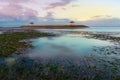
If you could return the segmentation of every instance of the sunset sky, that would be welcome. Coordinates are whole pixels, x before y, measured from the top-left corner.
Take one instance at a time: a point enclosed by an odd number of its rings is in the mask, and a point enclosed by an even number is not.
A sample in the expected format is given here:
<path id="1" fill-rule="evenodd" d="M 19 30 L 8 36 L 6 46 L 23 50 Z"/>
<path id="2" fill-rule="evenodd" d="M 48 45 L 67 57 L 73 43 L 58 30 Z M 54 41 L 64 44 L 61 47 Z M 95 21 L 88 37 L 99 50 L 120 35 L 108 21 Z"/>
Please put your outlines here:
<path id="1" fill-rule="evenodd" d="M 120 0 L 0 0 L 0 26 L 15 25 L 21 25 L 26 24 L 31 21 L 35 22 L 37 24 L 66 24 L 71 20 L 73 20 L 77 22 L 77 24 L 84 24 L 92 26 L 119 26 L 120 24 Z"/>

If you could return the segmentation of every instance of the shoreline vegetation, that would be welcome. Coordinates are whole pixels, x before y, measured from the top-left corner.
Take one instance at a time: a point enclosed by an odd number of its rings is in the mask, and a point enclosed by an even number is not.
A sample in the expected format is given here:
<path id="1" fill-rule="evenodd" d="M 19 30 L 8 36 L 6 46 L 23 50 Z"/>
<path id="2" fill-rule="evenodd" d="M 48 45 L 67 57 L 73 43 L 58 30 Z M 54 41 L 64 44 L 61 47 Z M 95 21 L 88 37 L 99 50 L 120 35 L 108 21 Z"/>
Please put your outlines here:
<path id="1" fill-rule="evenodd" d="M 27 29 L 73 29 L 84 28 L 88 28 L 88 26 L 84 25 L 24 25 L 19 27 L 22 27 L 20 28 Z"/>
<path id="2" fill-rule="evenodd" d="M 43 33 L 32 30 L 27 30 L 23 32 L 6 32 L 0 35 L 0 57 L 3 57 L 8 56 L 15 53 L 18 54 L 19 54 L 27 48 L 29 48 L 33 46 L 27 42 L 21 40 L 23 40 L 30 39 L 39 37 L 43 37 L 54 36 L 53 34 Z"/>

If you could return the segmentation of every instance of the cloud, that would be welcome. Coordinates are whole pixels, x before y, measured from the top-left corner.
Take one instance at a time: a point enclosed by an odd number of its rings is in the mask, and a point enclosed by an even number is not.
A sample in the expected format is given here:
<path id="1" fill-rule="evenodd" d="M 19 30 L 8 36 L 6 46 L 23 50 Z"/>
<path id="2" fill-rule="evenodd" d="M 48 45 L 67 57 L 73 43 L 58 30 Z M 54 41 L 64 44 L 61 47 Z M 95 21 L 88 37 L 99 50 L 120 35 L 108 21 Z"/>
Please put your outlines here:
<path id="1" fill-rule="evenodd" d="M 5 27 L 13 26 L 11 27 L 25 25 L 29 24 L 30 21 L 31 23 L 31 21 L 35 23 L 35 24 L 44 25 L 52 25 L 59 24 L 57 25 L 66 24 L 70 24 L 68 23 L 72 20 L 66 19 L 56 19 L 52 17 L 48 18 L 48 17 L 35 18 L 25 19 L 27 20 L 18 19 L 12 18 L 14 19 L 10 18 L 7 17 L 7 20 L 5 21 L 6 20 L 0 21 L 0 26 L 7 26 Z M 103 18 L 101 19 L 96 19 L 84 21 L 75 21 L 75 24 L 83 25 L 92 26 L 98 26 L 103 27 L 101 26 L 106 26 L 111 27 L 109 26 L 115 27 L 116 26 L 120 26 L 120 22 L 119 24 L 120 20 L 119 18 L 111 18 L 107 19 Z M 50 13 L 49 12 L 47 16 L 52 14 Z M 12 21 L 7 21 L 10 20 Z"/>
<path id="2" fill-rule="evenodd" d="M 91 19 L 103 18 L 111 18 L 113 16 L 109 15 L 97 15 L 90 18 L 93 18 Z"/>
<path id="3" fill-rule="evenodd" d="M 62 0 L 59 2 L 55 2 L 50 4 L 45 8 L 48 9 L 52 9 L 57 7 L 61 7 L 66 6 L 66 5 L 71 3 L 72 2 L 77 0 Z"/>
<path id="4" fill-rule="evenodd" d="M 25 3 L 30 1 L 32 0 L 0 0 L 0 1 L 8 4 L 0 6 L 0 17 L 5 18 L 9 20 L 8 18 L 20 18 L 24 20 L 25 19 L 31 18 L 32 17 L 36 17 L 38 13 L 38 12 L 30 8 L 25 7 L 22 5 L 21 4 L 21 3 Z"/>
<path id="5" fill-rule="evenodd" d="M 112 27 L 116 26 L 120 26 L 120 19 L 118 18 L 102 18 L 100 19 L 96 19 L 84 21 L 79 22 L 79 24 L 84 24 L 90 26 L 112 26 Z"/>
<path id="6" fill-rule="evenodd" d="M 79 7 L 79 5 L 73 5 L 70 7 Z"/>
<path id="7" fill-rule="evenodd" d="M 17 4 L 22 3 L 28 2 L 33 0 L 0 0 L 0 2 L 13 3 Z"/>
<path id="8" fill-rule="evenodd" d="M 23 7 L 19 5 L 13 4 L 8 4 L 10 5 L 3 6 L 0 10 L 0 16 L 7 16 L 11 17 L 9 16 L 16 17 L 25 17 L 23 18 L 27 17 L 25 18 L 30 17 L 35 17 L 37 14 L 37 12 L 31 9 Z"/>
<path id="9" fill-rule="evenodd" d="M 53 18 L 54 13 L 52 12 L 47 12 L 47 15 L 43 18 Z"/>
<path id="10" fill-rule="evenodd" d="M 0 0 L 0 26 L 1 24 L 10 26 L 11 25 L 20 25 L 18 26 L 22 25 L 27 24 L 32 21 L 37 24 L 69 24 L 70 19 L 57 19 L 57 14 L 56 16 L 57 12 L 56 14 L 57 11 L 53 12 L 55 11 L 51 10 L 52 9 L 60 7 L 62 10 L 66 10 L 67 13 L 68 8 L 72 9 L 74 7 L 78 7 L 79 5 L 75 3 L 75 4 L 71 2 L 77 1 L 75 0 L 49 0 L 51 1 L 46 0 L 42 1 L 43 0 Z M 93 20 L 81 21 L 76 21 L 76 24 L 82 24 L 90 26 L 120 26 L 120 19 L 118 18 L 113 18 L 114 15 L 110 16 L 112 15 L 97 15 L 90 18 Z M 69 8 L 65 7 L 68 5 L 69 5 Z M 48 10 L 43 10 L 46 8 Z M 67 14 L 65 13 L 61 13 L 64 14 Z M 29 3 L 29 5 L 26 4 Z M 62 14 L 60 13 L 58 13 L 58 14 Z M 81 14 L 80 14 L 81 16 L 83 15 Z M 42 16 L 42 17 L 39 16 L 43 15 Z M 10 23 L 8 24 L 5 23 Z M 15 23 L 20 23 L 18 24 Z M 47 5 L 44 5 L 45 4 Z M 83 9 L 84 11 L 84 8 Z"/>
<path id="11" fill-rule="evenodd" d="M 54 17 L 52 17 L 51 13 L 48 13 L 45 17 L 39 17 L 39 18 L 29 18 L 29 19 L 23 20 L 23 19 L 18 19 L 18 18 L 11 18 L 11 17 L 7 17 L 5 18 L 5 17 L 3 17 L 3 20 L 0 19 L 0 27 L 17 27 L 18 26 L 18 27 L 22 25 L 28 25 L 30 22 L 34 22 L 35 24 L 38 24 L 38 25 L 61 25 L 61 24 L 69 24 L 70 21 L 69 19 L 55 19 Z M 51 16 L 47 17 L 48 15 L 51 15 Z M 1 17 L 0 18 L 1 18 Z"/>

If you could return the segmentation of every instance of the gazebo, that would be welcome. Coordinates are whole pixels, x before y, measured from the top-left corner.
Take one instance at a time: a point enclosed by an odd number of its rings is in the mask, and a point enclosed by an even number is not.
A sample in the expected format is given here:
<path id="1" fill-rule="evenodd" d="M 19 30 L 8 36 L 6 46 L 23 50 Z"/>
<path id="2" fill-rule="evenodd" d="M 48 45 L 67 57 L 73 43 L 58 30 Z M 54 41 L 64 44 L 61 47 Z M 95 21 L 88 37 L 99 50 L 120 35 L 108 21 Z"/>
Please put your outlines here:
<path id="1" fill-rule="evenodd" d="M 74 21 L 70 21 L 70 25 L 74 25 L 75 22 Z"/>
<path id="2" fill-rule="evenodd" d="M 30 22 L 29 25 L 34 25 L 34 22 Z"/>

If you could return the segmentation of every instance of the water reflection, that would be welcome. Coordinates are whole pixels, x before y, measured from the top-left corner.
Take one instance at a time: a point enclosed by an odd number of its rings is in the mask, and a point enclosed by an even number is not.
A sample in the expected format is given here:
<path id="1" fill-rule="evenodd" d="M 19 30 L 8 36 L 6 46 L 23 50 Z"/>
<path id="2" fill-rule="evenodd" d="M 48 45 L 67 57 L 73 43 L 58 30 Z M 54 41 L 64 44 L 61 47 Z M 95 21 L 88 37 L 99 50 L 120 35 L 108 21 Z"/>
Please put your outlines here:
<path id="1" fill-rule="evenodd" d="M 35 29 L 38 31 L 52 33 L 59 34 L 63 34 L 73 32 L 79 32 L 83 31 L 88 32 L 100 32 L 104 33 L 102 32 L 107 33 L 105 32 L 110 33 L 108 32 L 115 33 L 120 33 L 120 27 L 88 27 L 90 28 L 78 29 Z M 108 28 L 109 28 L 109 29 L 108 30 Z"/>
<path id="2" fill-rule="evenodd" d="M 78 34 L 64 34 L 64 35 L 57 37 L 47 37 L 35 39 L 33 39 L 31 44 L 35 47 L 26 51 L 26 54 L 18 55 L 19 56 L 14 55 L 13 57 L 1 58 L 0 59 L 0 79 L 5 80 L 51 80 L 120 80 L 119 76 L 120 74 L 120 58 L 104 56 L 103 57 L 104 54 L 113 53 L 113 51 L 118 51 L 118 54 L 120 51 L 118 46 L 118 50 L 116 50 L 116 47 L 114 47 L 112 43 L 108 41 L 106 41 L 95 39 L 91 39 L 86 38 L 82 35 Z M 108 49 L 106 49 L 106 46 L 113 46 Z M 101 54 L 102 56 L 98 56 L 98 54 Z M 98 49 L 94 49 L 94 52 L 93 49 L 95 47 Z M 119 55 L 120 54 L 116 55 L 119 56 Z"/>
<path id="3" fill-rule="evenodd" d="M 0 35 L 1 34 L 4 32 L 0 31 Z"/>
<path id="4" fill-rule="evenodd" d="M 64 55 L 69 56 L 78 56 L 91 55 L 92 53 L 93 47 L 97 46 L 101 47 L 111 45 L 113 44 L 107 41 L 105 41 L 94 39 L 89 39 L 82 36 L 73 34 L 68 34 L 70 35 L 63 35 L 65 36 L 46 38 L 47 37 L 42 38 L 34 39 L 32 43 L 32 44 L 34 47 L 34 49 L 29 50 L 27 56 L 34 58 L 52 57 L 63 55 L 66 56 Z"/>

